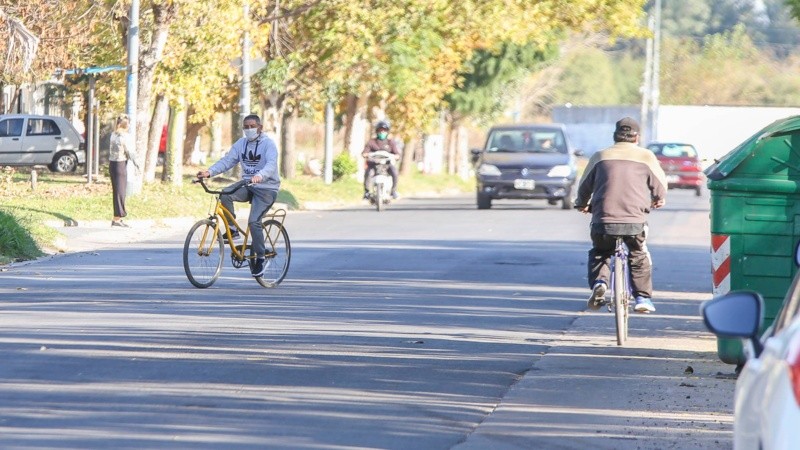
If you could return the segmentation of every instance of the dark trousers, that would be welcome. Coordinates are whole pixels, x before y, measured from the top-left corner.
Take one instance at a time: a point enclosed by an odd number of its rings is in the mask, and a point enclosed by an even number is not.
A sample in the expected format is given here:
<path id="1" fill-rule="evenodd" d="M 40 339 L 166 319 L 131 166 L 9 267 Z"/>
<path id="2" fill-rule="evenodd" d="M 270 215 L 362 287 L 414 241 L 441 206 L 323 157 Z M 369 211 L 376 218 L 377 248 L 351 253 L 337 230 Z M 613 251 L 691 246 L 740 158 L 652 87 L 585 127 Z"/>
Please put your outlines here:
<path id="1" fill-rule="evenodd" d="M 110 161 L 109 171 L 112 185 L 113 203 L 114 217 L 125 217 L 127 214 L 125 207 L 126 188 L 127 180 L 127 161 Z"/>
<path id="2" fill-rule="evenodd" d="M 374 164 L 368 163 L 367 168 L 365 175 L 364 182 L 364 188 L 365 192 L 370 192 L 372 187 L 372 183 L 376 172 L 376 165 Z M 392 188 L 392 192 L 395 192 L 397 190 L 398 180 L 397 168 L 394 164 L 390 164 L 388 168 L 388 172 L 392 178 L 393 183 Z"/>
<path id="3" fill-rule="evenodd" d="M 652 276 L 650 255 L 646 245 L 646 238 L 647 228 L 637 236 L 628 236 L 623 239 L 629 250 L 629 265 L 631 276 L 631 283 L 634 296 L 639 296 L 651 298 L 652 294 Z M 592 287 L 596 281 L 603 281 L 610 286 L 609 280 L 611 276 L 610 267 L 610 257 L 614 254 L 616 238 L 611 235 L 590 233 L 593 246 L 588 255 L 588 274 L 589 286 Z"/>

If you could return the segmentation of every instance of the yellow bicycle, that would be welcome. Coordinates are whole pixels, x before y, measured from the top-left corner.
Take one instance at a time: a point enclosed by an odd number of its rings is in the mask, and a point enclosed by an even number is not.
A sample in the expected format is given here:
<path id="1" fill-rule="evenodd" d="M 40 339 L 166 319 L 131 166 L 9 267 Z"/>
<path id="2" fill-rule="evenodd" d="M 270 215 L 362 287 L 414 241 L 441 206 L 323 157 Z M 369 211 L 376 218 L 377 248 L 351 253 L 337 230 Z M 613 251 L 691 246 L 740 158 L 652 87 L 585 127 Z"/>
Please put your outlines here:
<path id="1" fill-rule="evenodd" d="M 198 288 L 208 288 L 218 279 L 221 273 L 225 250 L 224 241 L 227 240 L 231 251 L 231 263 L 234 268 L 241 268 L 247 263 L 248 267 L 256 257 L 248 243 L 250 236 L 249 226 L 243 231 L 241 244 L 235 243 L 231 231 L 231 224 L 236 224 L 236 228 L 241 230 L 232 213 L 222 205 L 220 198 L 221 194 L 229 194 L 248 182 L 242 181 L 220 191 L 210 190 L 202 179 L 195 179 L 192 183 L 199 183 L 207 193 L 216 195 L 215 205 L 209 217 L 196 222 L 191 228 L 186 238 L 183 251 L 183 262 L 186 275 L 190 282 Z M 265 270 L 263 275 L 255 278 L 262 287 L 276 287 L 285 277 L 288 271 L 291 254 L 291 248 L 288 234 L 283 224 L 286 216 L 286 209 L 278 209 L 265 215 L 262 222 L 265 242 Z"/>

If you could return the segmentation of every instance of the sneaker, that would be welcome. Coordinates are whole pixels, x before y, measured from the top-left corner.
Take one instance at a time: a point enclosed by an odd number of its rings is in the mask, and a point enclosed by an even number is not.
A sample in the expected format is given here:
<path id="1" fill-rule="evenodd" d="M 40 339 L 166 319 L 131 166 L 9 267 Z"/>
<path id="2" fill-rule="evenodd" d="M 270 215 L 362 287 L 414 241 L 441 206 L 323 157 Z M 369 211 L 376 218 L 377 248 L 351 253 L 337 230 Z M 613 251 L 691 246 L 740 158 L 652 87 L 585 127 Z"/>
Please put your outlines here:
<path id="1" fill-rule="evenodd" d="M 120 227 L 129 228 L 129 225 L 125 223 L 121 220 L 113 220 L 111 223 L 111 227 Z"/>
<path id="2" fill-rule="evenodd" d="M 392 192 L 391 195 L 392 199 L 397 199 L 399 196 L 397 192 Z"/>
<path id="3" fill-rule="evenodd" d="M 369 192 L 365 192 L 363 196 L 364 201 L 365 200 L 369 200 L 370 198 L 370 194 Z"/>
<path id="4" fill-rule="evenodd" d="M 592 294 L 588 300 L 587 305 L 590 309 L 595 310 L 599 310 L 604 303 L 605 305 L 605 296 L 607 289 L 607 283 L 599 281 L 594 284 Z"/>
<path id="5" fill-rule="evenodd" d="M 253 277 L 261 277 L 264 273 L 266 268 L 265 263 L 265 258 L 256 258 L 254 263 L 251 264 L 251 272 Z"/>
<path id="6" fill-rule="evenodd" d="M 232 229 L 231 231 L 231 235 L 234 240 L 238 240 L 241 236 L 238 230 L 239 229 Z M 223 238 L 224 242 L 228 243 L 228 236 L 227 234 L 223 234 Z"/>
<path id="7" fill-rule="evenodd" d="M 655 308 L 650 298 L 638 296 L 635 299 L 634 312 L 647 313 L 654 312 Z"/>

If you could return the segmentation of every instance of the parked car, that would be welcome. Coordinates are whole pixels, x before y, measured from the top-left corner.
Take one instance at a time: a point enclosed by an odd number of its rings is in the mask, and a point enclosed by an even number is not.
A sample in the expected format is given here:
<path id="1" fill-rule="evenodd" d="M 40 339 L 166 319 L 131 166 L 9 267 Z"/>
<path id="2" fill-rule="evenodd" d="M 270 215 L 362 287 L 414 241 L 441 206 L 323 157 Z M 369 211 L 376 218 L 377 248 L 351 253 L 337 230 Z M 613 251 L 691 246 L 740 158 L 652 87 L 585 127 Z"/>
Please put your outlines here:
<path id="1" fill-rule="evenodd" d="M 562 209 L 572 209 L 576 193 L 577 171 L 575 156 L 581 156 L 580 152 L 572 148 L 567 136 L 565 126 L 561 124 L 515 124 L 492 127 L 489 131 L 484 149 L 472 149 L 472 160 L 476 168 L 477 186 L 477 209 L 490 209 L 494 199 L 543 199 L 554 205 L 561 201 Z"/>
<path id="2" fill-rule="evenodd" d="M 702 195 L 702 187 L 705 182 L 705 177 L 699 156 L 694 146 L 686 143 L 668 142 L 655 142 L 649 144 L 647 148 L 654 152 L 658 159 L 667 177 L 668 188 L 690 189 L 695 190 L 697 196 Z"/>
<path id="3" fill-rule="evenodd" d="M 719 337 L 732 338 L 741 338 L 745 340 L 744 352 L 748 359 L 739 374 L 735 389 L 734 450 L 787 450 L 800 448 L 800 272 L 798 272 L 784 300 L 782 308 L 773 324 L 762 335 L 760 331 L 763 324 L 764 302 L 760 294 L 749 291 L 736 291 L 703 303 L 701 308 L 706 326 Z"/>
<path id="4" fill-rule="evenodd" d="M 84 139 L 66 118 L 53 116 L 16 114 L 0 115 L 0 166 L 26 166 L 47 165 L 52 172 L 74 172 L 80 164 L 85 164 L 86 153 Z"/>

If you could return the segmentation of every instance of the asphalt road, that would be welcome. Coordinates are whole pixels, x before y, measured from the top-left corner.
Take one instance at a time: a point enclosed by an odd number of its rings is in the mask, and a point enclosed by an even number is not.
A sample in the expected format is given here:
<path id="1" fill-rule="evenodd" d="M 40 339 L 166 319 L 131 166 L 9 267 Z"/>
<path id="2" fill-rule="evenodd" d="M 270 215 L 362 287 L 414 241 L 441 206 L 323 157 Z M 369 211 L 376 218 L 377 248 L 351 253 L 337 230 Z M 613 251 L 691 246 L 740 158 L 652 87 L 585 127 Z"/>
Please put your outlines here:
<path id="1" fill-rule="evenodd" d="M 135 222 L 130 230 L 111 229 L 106 222 L 64 229 L 73 252 L 13 266 L 0 273 L 0 344 L 5 358 L 0 368 L 0 449 L 185 448 L 189 449 L 312 448 L 480 449 L 487 448 L 730 448 L 733 370 L 716 359 L 714 338 L 703 330 L 697 311 L 700 301 L 710 298 L 708 198 L 671 190 L 668 207 L 652 214 L 650 244 L 655 266 L 656 314 L 632 317 L 629 346 L 615 345 L 613 315 L 586 311 L 587 283 L 588 217 L 539 202 L 496 202 L 490 211 L 477 211 L 472 197 L 400 199 L 380 214 L 365 205 L 332 211 L 290 212 L 286 223 L 292 242 L 292 261 L 287 279 L 276 289 L 262 289 L 245 270 L 224 266 L 222 276 L 211 289 L 196 289 L 186 280 L 181 263 L 182 244 L 189 221 Z"/>

